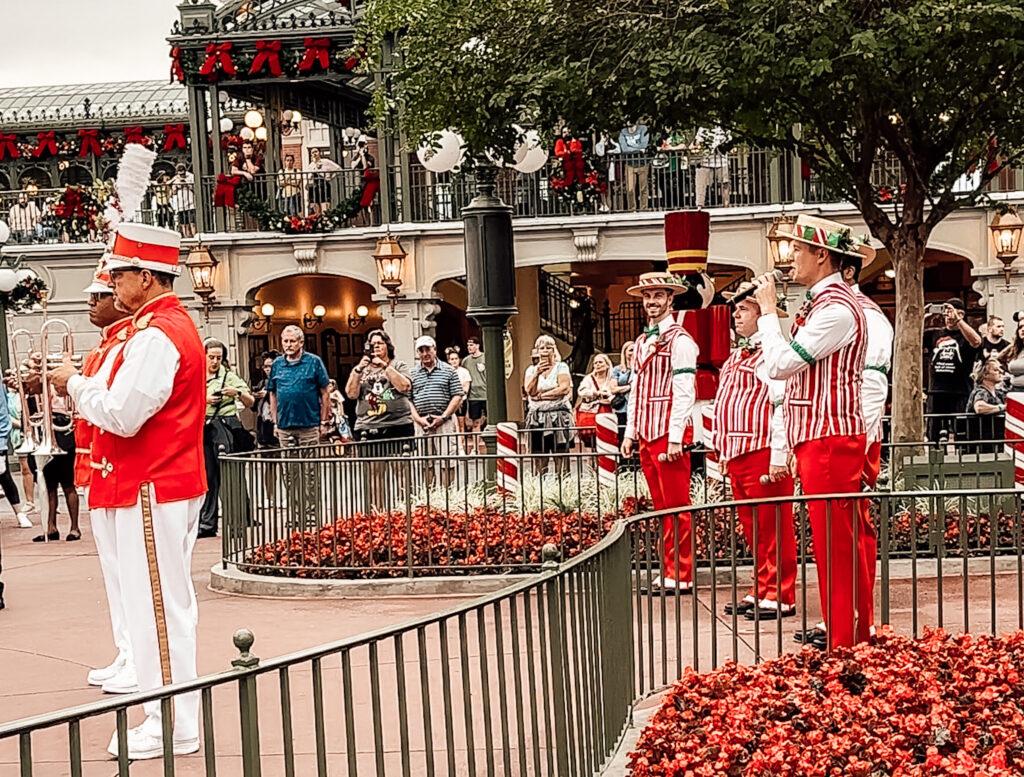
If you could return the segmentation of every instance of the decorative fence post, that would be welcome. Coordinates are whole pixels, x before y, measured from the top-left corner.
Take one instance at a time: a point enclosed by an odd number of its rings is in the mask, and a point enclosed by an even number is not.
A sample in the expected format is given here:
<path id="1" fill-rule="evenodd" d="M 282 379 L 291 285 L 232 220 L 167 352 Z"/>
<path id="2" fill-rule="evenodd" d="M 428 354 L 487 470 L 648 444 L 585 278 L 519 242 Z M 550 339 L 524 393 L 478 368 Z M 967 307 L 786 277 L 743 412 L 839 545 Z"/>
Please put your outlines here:
<path id="1" fill-rule="evenodd" d="M 240 656 L 232 661 L 232 665 L 242 676 L 238 679 L 239 713 L 241 728 L 242 752 L 242 769 L 243 777 L 261 777 L 259 726 L 259 716 L 255 675 L 250 671 L 259 665 L 259 659 L 250 653 L 250 649 L 254 642 L 254 635 L 247 629 L 241 629 L 236 632 L 233 638 L 234 645 L 240 650 Z"/>
<path id="2" fill-rule="evenodd" d="M 618 416 L 613 413 L 601 413 L 595 416 L 596 430 L 596 448 L 598 455 L 598 466 L 599 486 L 614 488 L 617 481 L 618 433 Z"/>
<path id="3" fill-rule="evenodd" d="M 518 496 L 520 483 L 520 465 L 521 461 L 519 448 L 518 429 L 515 422 L 501 422 L 496 424 L 497 452 L 497 486 L 499 490 L 506 492 L 513 496 Z"/>

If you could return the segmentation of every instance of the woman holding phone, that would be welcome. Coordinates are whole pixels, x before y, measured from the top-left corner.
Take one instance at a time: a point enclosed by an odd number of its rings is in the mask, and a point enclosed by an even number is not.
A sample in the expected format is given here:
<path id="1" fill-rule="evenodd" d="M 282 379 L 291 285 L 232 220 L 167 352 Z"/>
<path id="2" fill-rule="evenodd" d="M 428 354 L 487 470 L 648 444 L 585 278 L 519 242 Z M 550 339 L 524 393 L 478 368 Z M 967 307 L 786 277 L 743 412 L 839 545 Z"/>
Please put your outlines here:
<path id="1" fill-rule="evenodd" d="M 535 342 L 539 362 L 527 368 L 524 380 L 524 389 L 528 399 L 527 427 L 530 431 L 532 453 L 567 453 L 574 439 L 572 424 L 572 384 L 568 366 L 562 361 L 553 338 L 548 335 L 541 335 Z M 556 470 L 560 472 L 568 471 L 568 460 L 560 456 L 556 461 Z M 547 461 L 537 459 L 539 473 L 547 468 Z"/>

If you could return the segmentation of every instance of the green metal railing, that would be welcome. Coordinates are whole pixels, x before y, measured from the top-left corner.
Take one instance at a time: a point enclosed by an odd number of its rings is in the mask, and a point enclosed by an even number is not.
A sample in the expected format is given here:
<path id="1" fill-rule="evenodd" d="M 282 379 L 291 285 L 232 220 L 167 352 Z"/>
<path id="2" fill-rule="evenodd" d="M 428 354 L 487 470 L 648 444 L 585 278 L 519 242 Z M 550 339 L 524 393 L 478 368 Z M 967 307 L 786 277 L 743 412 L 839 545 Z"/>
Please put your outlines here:
<path id="1" fill-rule="evenodd" d="M 80 775 L 97 756 L 90 746 L 116 730 L 120 735 L 119 776 L 132 773 L 123 742 L 131 714 L 145 701 L 160 700 L 168 722 L 173 697 L 188 692 L 200 693 L 203 750 L 188 765 L 189 774 L 379 775 L 590 775 L 602 770 L 631 722 L 633 704 L 677 679 L 688 666 L 702 672 L 726 661 L 759 662 L 796 648 L 789 638 L 793 629 L 810 627 L 819 617 L 807 526 L 807 506 L 814 501 L 852 498 L 850 494 L 764 501 L 775 508 L 778 528 L 783 503 L 794 503 L 799 554 L 797 618 L 749 621 L 721 613 L 723 603 L 737 600 L 750 569 L 733 555 L 696 572 L 694 593 L 656 596 L 646 592 L 660 570 L 662 525 L 668 513 L 652 513 L 617 522 L 598 544 L 559 565 L 556 547 L 546 547 L 543 569 L 502 591 L 424 618 L 265 661 L 251 655 L 252 635 L 241 631 L 234 639 L 241 652 L 230 670 L 153 691 L 94 703 L 0 725 L 0 763 L 19 764 L 22 777 L 53 773 Z M 925 627 L 993 632 L 1024 627 L 1024 565 L 1020 495 L 1011 490 L 861 493 L 879 516 L 876 621 L 917 636 Z M 971 557 L 961 539 L 962 557 L 894 559 L 889 552 L 895 517 L 909 506 L 925 514 L 945 512 L 952 504 L 964 522 L 968 515 L 1005 515 L 1009 554 L 1000 556 L 993 542 L 983 555 Z M 741 503 L 727 502 L 690 509 L 694 538 L 723 515 L 730 534 L 710 541 L 736 547 Z M 165 745 L 164 775 L 174 774 L 185 758 L 173 759 Z"/>

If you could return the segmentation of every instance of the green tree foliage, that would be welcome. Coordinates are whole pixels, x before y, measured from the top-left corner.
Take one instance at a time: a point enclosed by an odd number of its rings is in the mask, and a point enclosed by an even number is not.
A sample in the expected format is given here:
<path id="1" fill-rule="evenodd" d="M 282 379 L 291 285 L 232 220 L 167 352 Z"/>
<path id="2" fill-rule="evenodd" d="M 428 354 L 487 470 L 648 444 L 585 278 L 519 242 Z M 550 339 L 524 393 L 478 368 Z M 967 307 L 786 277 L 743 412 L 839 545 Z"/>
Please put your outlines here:
<path id="1" fill-rule="evenodd" d="M 489 147 L 506 154 L 516 140 L 512 123 L 539 128 L 548 138 L 563 120 L 579 131 L 612 129 L 638 117 L 657 129 L 718 125 L 729 129 L 737 141 L 800 152 L 826 186 L 858 207 L 873 235 L 887 247 L 897 272 L 896 425 L 898 439 L 922 438 L 920 349 L 923 316 L 922 259 L 931 230 L 956 208 L 984 202 L 987 185 L 1006 166 L 1019 166 L 1024 139 L 1024 5 L 1017 0 L 575 0 L 372 0 L 360 33 L 370 54 L 370 68 L 387 64 L 386 87 L 375 95 L 378 117 L 390 116 L 415 140 L 447 126 L 460 131 L 474 154 Z M 954 192 L 954 183 L 974 171 L 976 188 Z M 878 164 L 884 157 L 896 161 L 888 178 L 878 178 Z M 394 49 L 394 58 L 381 59 L 385 41 Z"/>

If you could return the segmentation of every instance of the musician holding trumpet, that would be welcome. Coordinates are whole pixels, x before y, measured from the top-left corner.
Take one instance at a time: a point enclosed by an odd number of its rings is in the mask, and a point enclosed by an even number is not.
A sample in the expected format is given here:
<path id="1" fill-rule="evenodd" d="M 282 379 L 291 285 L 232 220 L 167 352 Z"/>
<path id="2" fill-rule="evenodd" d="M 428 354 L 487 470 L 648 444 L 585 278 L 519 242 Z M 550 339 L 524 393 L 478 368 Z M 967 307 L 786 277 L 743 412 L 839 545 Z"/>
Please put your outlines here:
<path id="1" fill-rule="evenodd" d="M 173 291 L 173 280 L 179 273 L 180 235 L 169 230 L 132 223 L 121 223 L 108 256 L 111 282 L 118 306 L 132 313 L 131 327 L 122 347 L 114 354 L 107 374 L 88 377 L 79 374 L 68 359 L 48 377 L 58 391 L 70 394 L 81 417 L 97 428 L 90 449 L 90 513 L 102 512 L 116 534 L 118 576 L 139 689 L 145 691 L 196 678 L 196 631 L 198 608 L 191 577 L 191 561 L 206 484 L 203 451 L 203 426 L 205 407 L 205 353 L 194 323 Z M 127 732 L 125 746 L 130 759 L 158 758 L 164 752 L 160 702 L 145 703 L 146 721 Z M 199 748 L 199 693 L 180 694 L 174 699 L 173 754 L 195 753 Z M 116 756 L 120 745 L 116 732 L 107 751 Z"/>
<path id="2" fill-rule="evenodd" d="M 730 480 L 735 500 L 761 500 L 778 497 L 793 497 L 794 480 L 790 471 L 782 412 L 786 381 L 768 378 L 758 325 L 761 311 L 752 293 L 756 287 L 751 283 L 742 283 L 732 297 L 736 347 L 721 369 L 714 409 L 711 446 L 718 454 L 721 473 Z M 797 559 L 792 503 L 738 507 L 738 518 L 748 547 L 755 549 L 756 567 L 750 592 L 739 602 L 727 602 L 724 613 L 742 615 L 749 619 L 773 619 L 795 615 Z"/>

